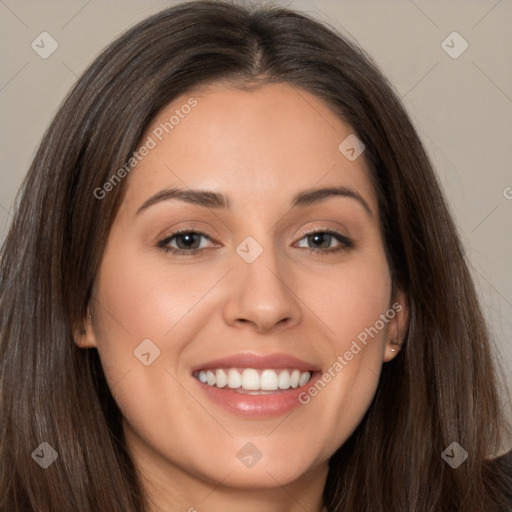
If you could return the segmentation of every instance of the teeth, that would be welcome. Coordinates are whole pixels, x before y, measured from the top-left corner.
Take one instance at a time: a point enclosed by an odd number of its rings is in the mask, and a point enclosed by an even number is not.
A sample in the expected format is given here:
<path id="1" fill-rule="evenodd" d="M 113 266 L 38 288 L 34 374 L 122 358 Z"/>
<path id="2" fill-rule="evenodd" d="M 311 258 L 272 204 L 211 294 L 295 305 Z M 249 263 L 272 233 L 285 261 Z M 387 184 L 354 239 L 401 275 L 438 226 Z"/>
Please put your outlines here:
<path id="1" fill-rule="evenodd" d="M 304 385 L 309 381 L 310 377 L 309 372 L 305 372 L 300 374 L 299 385 L 299 387 Z"/>
<path id="2" fill-rule="evenodd" d="M 221 369 L 217 370 L 216 371 L 216 386 L 220 388 L 224 387 L 228 384 L 228 379 L 227 375 L 225 371 Z"/>
<path id="3" fill-rule="evenodd" d="M 274 390 L 278 389 L 278 383 L 279 379 L 275 371 L 271 370 L 264 370 L 260 377 L 260 390 Z M 286 370 L 281 373 L 287 373 Z M 287 387 L 281 389 L 287 389 Z"/>
<path id="4" fill-rule="evenodd" d="M 290 380 L 290 374 L 287 370 L 283 370 L 279 375 L 277 385 L 279 389 L 286 389 L 290 388 L 291 385 Z"/>
<path id="5" fill-rule="evenodd" d="M 295 388 L 298 387 L 301 373 L 299 370 L 294 370 L 291 375 L 290 378 L 290 383 L 291 387 Z"/>
<path id="6" fill-rule="evenodd" d="M 242 377 L 240 373 L 236 370 L 234 369 L 229 369 L 228 374 L 227 383 L 229 388 L 234 388 L 232 389 L 238 388 L 242 386 Z"/>
<path id="7" fill-rule="evenodd" d="M 222 388 L 227 387 L 233 389 L 239 389 L 249 391 L 267 391 L 284 390 L 305 385 L 311 379 L 311 372 L 307 371 L 303 372 L 297 369 L 287 369 L 279 370 L 269 369 L 259 370 L 248 368 L 242 369 L 230 368 L 228 369 L 221 369 L 201 370 L 193 375 L 203 383 L 215 387 Z"/>
<path id="8" fill-rule="evenodd" d="M 214 386 L 216 383 L 216 378 L 215 374 L 211 371 L 207 371 L 206 374 L 207 385 Z"/>
<path id="9" fill-rule="evenodd" d="M 260 389 L 260 378 L 257 371 L 253 369 L 245 369 L 242 374 L 242 388 L 248 390 L 256 390 Z"/>

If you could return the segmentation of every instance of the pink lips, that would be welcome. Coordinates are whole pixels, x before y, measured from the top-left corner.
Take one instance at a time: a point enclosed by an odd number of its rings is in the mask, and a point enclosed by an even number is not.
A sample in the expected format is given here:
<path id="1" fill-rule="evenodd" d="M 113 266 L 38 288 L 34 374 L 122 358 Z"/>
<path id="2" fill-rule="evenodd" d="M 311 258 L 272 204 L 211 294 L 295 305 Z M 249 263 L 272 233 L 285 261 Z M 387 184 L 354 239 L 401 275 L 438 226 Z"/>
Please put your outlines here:
<path id="1" fill-rule="evenodd" d="M 283 415 L 302 405 L 299 401 L 298 396 L 322 376 L 318 367 L 288 354 L 280 353 L 269 354 L 261 356 L 253 353 L 242 353 L 206 362 L 196 366 L 192 369 L 192 373 L 201 370 L 220 368 L 243 368 L 266 369 L 294 368 L 304 371 L 310 371 L 312 375 L 310 381 L 303 386 L 286 390 L 277 390 L 273 393 L 258 395 L 243 394 L 229 388 L 219 388 L 204 384 L 194 377 L 192 378 L 212 403 L 237 416 L 255 419 L 264 419 Z"/>
<path id="2" fill-rule="evenodd" d="M 315 372 L 320 371 L 320 368 L 305 361 L 284 353 L 276 353 L 264 355 L 259 355 L 252 353 L 240 353 L 234 355 L 202 363 L 196 366 L 192 369 L 192 373 L 199 370 L 205 370 L 215 368 L 225 368 L 236 367 L 262 369 L 296 368 L 302 371 L 308 371 Z"/>

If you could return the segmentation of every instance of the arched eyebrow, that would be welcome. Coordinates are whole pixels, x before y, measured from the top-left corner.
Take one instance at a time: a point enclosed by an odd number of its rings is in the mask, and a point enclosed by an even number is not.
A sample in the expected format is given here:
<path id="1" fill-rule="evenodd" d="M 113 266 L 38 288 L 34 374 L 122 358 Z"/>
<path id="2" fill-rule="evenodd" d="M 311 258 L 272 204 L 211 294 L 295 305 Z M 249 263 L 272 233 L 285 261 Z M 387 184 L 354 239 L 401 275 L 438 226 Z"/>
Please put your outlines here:
<path id="1" fill-rule="evenodd" d="M 321 202 L 331 197 L 336 196 L 347 197 L 356 200 L 372 218 L 373 214 L 367 202 L 359 193 L 354 190 L 344 186 L 333 186 L 314 189 L 308 189 L 297 194 L 292 201 L 292 207 L 299 206 L 305 206 Z"/>
<path id="2" fill-rule="evenodd" d="M 222 209 L 229 209 L 232 205 L 229 197 L 222 193 L 196 189 L 168 188 L 158 192 L 145 201 L 137 211 L 136 216 L 151 206 L 163 201 L 174 200 L 178 200 L 207 208 Z M 319 203 L 331 197 L 336 196 L 351 198 L 358 202 L 371 217 L 373 217 L 373 213 L 368 204 L 362 196 L 354 190 L 343 186 L 332 186 L 328 187 L 308 189 L 296 194 L 292 200 L 291 207 L 301 207 Z"/>

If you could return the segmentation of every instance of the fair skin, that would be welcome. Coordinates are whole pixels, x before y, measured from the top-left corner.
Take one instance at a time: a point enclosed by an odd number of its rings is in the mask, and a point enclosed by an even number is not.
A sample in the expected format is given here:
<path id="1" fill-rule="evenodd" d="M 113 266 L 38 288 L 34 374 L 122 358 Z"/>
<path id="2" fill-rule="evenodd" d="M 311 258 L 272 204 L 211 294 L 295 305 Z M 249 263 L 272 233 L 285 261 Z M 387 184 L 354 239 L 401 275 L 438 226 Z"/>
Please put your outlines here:
<path id="1" fill-rule="evenodd" d="M 275 84 L 249 91 L 212 85 L 176 99 L 154 119 L 143 140 L 192 96 L 198 104 L 147 154 L 126 179 L 126 193 L 111 229 L 100 268 L 85 334 L 77 338 L 82 347 L 97 347 L 110 389 L 122 413 L 127 446 L 141 474 L 152 503 L 152 512 L 171 510 L 214 512 L 242 510 L 249 512 L 320 512 L 330 457 L 359 424 L 374 397 L 382 365 L 397 355 L 390 342 L 401 342 L 407 319 L 404 296 L 393 292 L 379 224 L 378 205 L 363 155 L 350 162 L 337 147 L 352 131 L 319 98 L 287 84 Z M 397 300 L 403 307 L 310 402 L 276 417 L 242 417 L 213 402 L 201 390 L 191 370 L 200 363 L 239 353 L 290 353 L 325 372 L 365 329 L 371 327 Z M 173 199 L 160 201 L 136 213 L 143 203 L 165 188 L 203 189 L 227 195 L 231 208 L 210 208 Z M 196 246 L 205 249 L 193 255 L 177 255 L 156 245 L 182 227 L 207 233 L 207 237 L 196 235 Z M 292 197 L 306 189 L 340 185 L 357 193 L 369 208 L 353 197 L 334 195 L 315 203 L 291 207 Z M 143 339 L 151 339 L 161 354 L 147 367 L 133 353 Z M 264 251 L 249 264 L 235 249 L 250 235 Z M 250 441 L 263 456 L 251 468 L 242 463 L 236 453 Z M 331 235 L 317 241 L 307 233 L 334 230 L 353 241 L 354 247 L 346 247 Z M 175 236 L 166 246 L 187 251 L 186 239 Z M 325 254 L 310 251 L 318 246 Z"/>

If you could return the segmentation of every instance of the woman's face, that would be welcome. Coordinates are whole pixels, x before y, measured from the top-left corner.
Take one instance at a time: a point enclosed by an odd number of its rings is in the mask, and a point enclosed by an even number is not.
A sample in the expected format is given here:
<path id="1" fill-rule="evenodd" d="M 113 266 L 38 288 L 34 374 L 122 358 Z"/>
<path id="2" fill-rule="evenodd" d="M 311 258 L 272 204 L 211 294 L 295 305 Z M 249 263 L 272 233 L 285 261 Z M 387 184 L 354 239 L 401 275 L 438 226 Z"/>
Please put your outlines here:
<path id="1" fill-rule="evenodd" d="M 193 479 L 237 487 L 272 488 L 314 476 L 326 477 L 328 459 L 357 427 L 374 396 L 383 362 L 395 357 L 388 343 L 398 338 L 407 320 L 403 297 L 391 295 L 391 281 L 379 225 L 378 205 L 361 149 L 350 127 L 339 120 L 319 98 L 287 84 L 276 84 L 250 92 L 213 86 L 178 98 L 157 116 L 144 137 L 138 163 L 126 179 L 126 194 L 111 230 L 96 283 L 91 322 L 83 344 L 97 347 L 110 389 L 123 415 L 127 442 L 139 463 L 151 474 Z M 339 193 L 308 194 L 323 188 L 338 189 Z"/>

